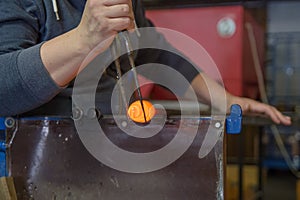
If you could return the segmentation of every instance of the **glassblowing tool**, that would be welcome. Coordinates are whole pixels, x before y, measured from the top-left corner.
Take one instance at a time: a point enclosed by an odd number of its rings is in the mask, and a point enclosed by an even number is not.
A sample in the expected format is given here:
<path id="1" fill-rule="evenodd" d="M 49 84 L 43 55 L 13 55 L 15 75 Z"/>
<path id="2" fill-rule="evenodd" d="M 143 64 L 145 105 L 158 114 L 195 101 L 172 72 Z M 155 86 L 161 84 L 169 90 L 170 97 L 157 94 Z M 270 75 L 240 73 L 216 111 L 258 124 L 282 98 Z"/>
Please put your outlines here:
<path id="1" fill-rule="evenodd" d="M 131 42 L 129 38 L 127 30 L 122 32 L 118 33 L 112 45 L 112 51 L 114 55 L 117 74 L 117 79 L 121 81 L 120 86 L 120 90 L 124 106 L 125 106 L 127 111 L 128 111 L 128 105 L 125 96 L 125 91 L 124 86 L 121 79 L 122 74 L 121 69 L 120 60 L 119 58 L 120 54 L 121 42 L 123 41 L 125 44 L 126 51 L 130 65 L 131 69 L 130 69 L 133 75 L 133 81 L 137 89 L 137 93 L 142 110 L 142 114 L 144 119 L 144 123 L 146 123 L 150 120 L 147 120 L 142 94 L 141 92 L 135 65 L 134 60 L 133 50 Z"/>

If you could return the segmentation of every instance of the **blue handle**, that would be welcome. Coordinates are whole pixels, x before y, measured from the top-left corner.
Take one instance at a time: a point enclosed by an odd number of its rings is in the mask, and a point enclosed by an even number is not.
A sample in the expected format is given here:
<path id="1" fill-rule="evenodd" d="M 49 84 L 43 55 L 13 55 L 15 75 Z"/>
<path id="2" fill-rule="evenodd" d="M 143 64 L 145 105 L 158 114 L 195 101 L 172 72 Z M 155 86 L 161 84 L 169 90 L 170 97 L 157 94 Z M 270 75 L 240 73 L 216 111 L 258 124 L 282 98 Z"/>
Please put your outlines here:
<path id="1" fill-rule="evenodd" d="M 6 129 L 5 122 L 5 118 L 4 117 L 0 117 L 0 130 L 5 130 Z"/>
<path id="2" fill-rule="evenodd" d="M 240 106 L 236 104 L 235 104 L 231 106 L 231 109 L 230 114 L 226 119 L 226 132 L 229 134 L 239 134 L 241 132 L 242 126 L 242 110 Z"/>
<path id="3" fill-rule="evenodd" d="M 0 177 L 2 177 L 7 175 L 6 164 L 6 153 L 5 136 L 5 132 L 6 128 L 5 123 L 5 117 L 0 117 L 0 139 L 1 137 L 0 144 Z"/>

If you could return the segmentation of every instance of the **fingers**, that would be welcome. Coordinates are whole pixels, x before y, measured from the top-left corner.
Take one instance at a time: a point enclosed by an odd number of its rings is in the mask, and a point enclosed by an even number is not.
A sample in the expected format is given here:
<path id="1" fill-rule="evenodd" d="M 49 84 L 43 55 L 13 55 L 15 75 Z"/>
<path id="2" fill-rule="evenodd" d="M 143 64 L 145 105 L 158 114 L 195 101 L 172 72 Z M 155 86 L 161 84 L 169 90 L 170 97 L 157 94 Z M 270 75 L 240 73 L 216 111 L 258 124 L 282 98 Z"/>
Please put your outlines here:
<path id="1" fill-rule="evenodd" d="M 108 24 L 111 24 L 111 28 L 116 28 L 115 32 L 116 31 L 121 31 L 124 29 L 132 29 L 134 26 L 134 14 L 132 8 L 132 4 L 131 0 L 104 0 L 103 4 L 103 8 L 100 10 L 102 11 L 98 10 L 99 16 L 100 14 L 103 18 L 108 20 Z M 123 29 L 118 29 L 120 27 Z M 118 19 L 119 20 L 114 20 L 114 19 Z"/>
<path id="2" fill-rule="evenodd" d="M 127 4 L 117 4 L 119 5 L 114 5 L 107 7 L 104 14 L 108 19 L 109 20 L 109 24 L 111 24 L 112 29 L 116 30 L 117 31 L 121 31 L 125 29 L 129 29 L 127 30 L 134 28 L 134 15 L 132 11 L 131 6 Z"/>
<path id="3" fill-rule="evenodd" d="M 131 0 L 104 0 L 103 3 L 104 4 L 102 5 L 109 6 L 120 4 L 129 4 L 127 5 L 131 4 L 132 6 Z"/>
<path id="4" fill-rule="evenodd" d="M 88 50 L 91 50 L 107 39 L 111 40 L 108 44 L 113 41 L 113 36 L 120 31 L 132 29 L 134 28 L 134 15 L 132 9 L 132 4 L 131 0 L 87 0 L 81 21 L 77 28 L 75 29 L 78 40 L 82 45 L 88 47 Z M 110 45 L 105 45 L 104 51 Z"/>
<path id="5" fill-rule="evenodd" d="M 276 117 L 276 118 L 278 122 L 278 124 L 291 125 L 291 118 L 289 116 L 285 116 L 279 111 L 274 107 L 271 106 L 271 108 Z"/>
<path id="6" fill-rule="evenodd" d="M 259 103 L 261 108 L 260 112 L 261 112 L 270 117 L 274 123 L 279 124 L 290 125 L 291 123 L 291 118 L 287 116 L 285 116 L 278 110 L 274 107 L 266 104 L 260 103 Z"/>
<path id="7" fill-rule="evenodd" d="M 263 105 L 263 113 L 270 117 L 274 123 L 275 122 L 276 124 L 280 124 L 281 122 L 279 111 L 278 111 L 274 108 L 270 106 L 266 105 Z"/>
<path id="8" fill-rule="evenodd" d="M 244 98 L 241 103 L 242 104 L 243 112 L 250 113 L 263 114 L 267 116 L 274 122 L 277 124 L 291 125 L 291 118 L 282 114 L 279 110 L 272 106 L 259 102 L 255 101 L 250 99 Z"/>
<path id="9" fill-rule="evenodd" d="M 130 6 L 127 4 L 122 4 L 118 5 L 115 5 L 107 7 L 107 9 L 105 11 L 106 14 L 105 15 L 109 18 L 110 18 L 127 17 L 132 18 L 131 13 Z"/>

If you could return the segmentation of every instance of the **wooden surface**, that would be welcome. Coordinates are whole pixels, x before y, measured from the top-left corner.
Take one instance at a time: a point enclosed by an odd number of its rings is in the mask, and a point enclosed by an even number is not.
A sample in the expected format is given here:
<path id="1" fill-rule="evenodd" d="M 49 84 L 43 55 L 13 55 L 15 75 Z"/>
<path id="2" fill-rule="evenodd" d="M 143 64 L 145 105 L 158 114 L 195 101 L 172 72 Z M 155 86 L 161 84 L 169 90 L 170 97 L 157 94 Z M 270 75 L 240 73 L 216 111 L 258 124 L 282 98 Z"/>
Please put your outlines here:
<path id="1" fill-rule="evenodd" d="M 17 200 L 16 193 L 14 186 L 13 178 L 11 177 L 1 177 L 0 180 L 0 199 L 11 200 Z"/>

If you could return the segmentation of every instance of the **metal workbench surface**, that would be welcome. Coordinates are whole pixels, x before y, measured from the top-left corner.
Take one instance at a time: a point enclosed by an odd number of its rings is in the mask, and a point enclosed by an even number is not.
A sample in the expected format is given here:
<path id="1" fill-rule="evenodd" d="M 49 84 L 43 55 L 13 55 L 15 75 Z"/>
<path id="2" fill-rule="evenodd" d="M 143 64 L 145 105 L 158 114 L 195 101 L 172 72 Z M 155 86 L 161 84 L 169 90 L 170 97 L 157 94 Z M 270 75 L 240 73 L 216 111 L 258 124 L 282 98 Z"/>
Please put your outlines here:
<path id="1" fill-rule="evenodd" d="M 176 138 L 178 146 L 173 146 L 175 152 L 177 147 L 186 142 L 186 138 L 191 134 L 191 130 L 196 128 L 197 134 L 192 143 L 179 159 L 160 169 L 144 173 L 129 173 L 114 169 L 101 163 L 86 150 L 76 131 L 73 120 L 69 119 L 46 118 L 35 118 L 17 119 L 16 124 L 18 129 L 11 146 L 8 150 L 8 159 L 9 173 L 14 179 L 18 199 L 103 199 L 107 200 L 114 199 L 132 200 L 137 199 L 149 200 L 158 199 L 170 199 L 174 200 L 189 199 L 223 199 L 223 136 L 224 122 L 210 117 L 195 118 L 191 117 L 169 117 L 158 134 L 148 138 L 137 138 L 124 133 L 116 124 L 114 120 L 109 118 L 102 118 L 99 122 L 108 139 L 121 149 L 139 154 L 154 152 L 171 143 Z M 198 155 L 205 136 L 210 125 L 217 123 L 216 130 L 220 136 L 213 149 L 205 157 L 200 159 Z M 179 139 L 175 137 L 180 125 L 186 137 Z M 145 128 L 149 130 L 158 128 L 154 123 Z M 134 163 L 139 166 L 144 163 Z M 130 122 L 125 126 L 131 126 Z M 13 128 L 7 132 L 13 132 Z M 100 149 L 103 144 L 99 144 Z"/>

